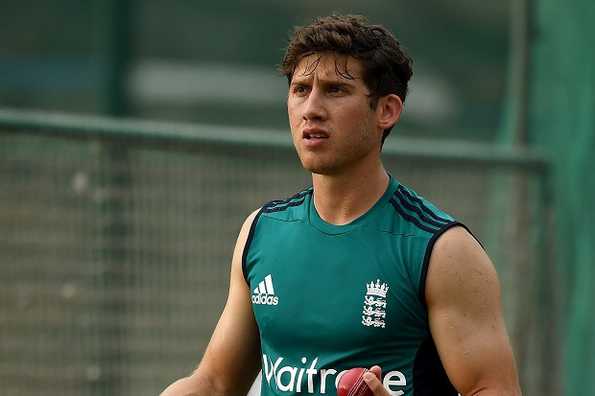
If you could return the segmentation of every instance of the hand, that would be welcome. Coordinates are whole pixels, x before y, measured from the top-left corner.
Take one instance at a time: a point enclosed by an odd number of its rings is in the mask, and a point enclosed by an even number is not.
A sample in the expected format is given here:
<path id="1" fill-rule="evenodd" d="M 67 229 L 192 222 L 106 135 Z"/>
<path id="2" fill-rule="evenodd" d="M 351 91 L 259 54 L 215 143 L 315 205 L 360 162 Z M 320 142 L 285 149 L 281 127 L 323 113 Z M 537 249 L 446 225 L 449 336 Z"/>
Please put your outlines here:
<path id="1" fill-rule="evenodd" d="M 385 388 L 380 380 L 382 371 L 380 367 L 376 365 L 370 368 L 369 372 L 365 373 L 363 377 L 365 382 L 372 391 L 375 396 L 391 396 L 389 392 Z"/>

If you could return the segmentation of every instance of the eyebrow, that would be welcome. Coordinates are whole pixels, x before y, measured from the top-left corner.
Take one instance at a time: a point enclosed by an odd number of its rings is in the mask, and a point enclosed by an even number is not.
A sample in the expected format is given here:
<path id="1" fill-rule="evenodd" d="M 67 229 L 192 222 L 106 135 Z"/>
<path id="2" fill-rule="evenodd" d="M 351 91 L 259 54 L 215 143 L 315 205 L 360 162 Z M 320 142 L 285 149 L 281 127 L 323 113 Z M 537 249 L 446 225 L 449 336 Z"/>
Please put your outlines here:
<path id="1" fill-rule="evenodd" d="M 348 87 L 356 87 L 351 81 L 353 80 L 335 79 L 330 79 L 318 78 L 320 84 L 324 86 L 333 85 L 343 86 Z M 291 86 L 305 83 L 313 81 L 313 76 L 306 76 L 301 78 L 296 76 L 291 82 Z"/>

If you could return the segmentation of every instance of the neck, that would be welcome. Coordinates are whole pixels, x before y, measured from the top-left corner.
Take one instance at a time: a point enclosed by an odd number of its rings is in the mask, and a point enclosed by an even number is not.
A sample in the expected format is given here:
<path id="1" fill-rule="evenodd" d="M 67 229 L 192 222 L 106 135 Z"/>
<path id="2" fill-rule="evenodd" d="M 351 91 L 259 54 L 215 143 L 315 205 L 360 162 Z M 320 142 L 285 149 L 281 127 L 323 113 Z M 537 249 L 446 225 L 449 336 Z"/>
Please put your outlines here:
<path id="1" fill-rule="evenodd" d="M 364 214 L 379 200 L 386 190 L 388 183 L 389 177 L 380 160 L 372 167 L 363 167 L 338 174 L 329 175 L 313 174 L 314 200 L 315 207 L 320 217 L 326 222 L 337 225 L 347 224 Z"/>

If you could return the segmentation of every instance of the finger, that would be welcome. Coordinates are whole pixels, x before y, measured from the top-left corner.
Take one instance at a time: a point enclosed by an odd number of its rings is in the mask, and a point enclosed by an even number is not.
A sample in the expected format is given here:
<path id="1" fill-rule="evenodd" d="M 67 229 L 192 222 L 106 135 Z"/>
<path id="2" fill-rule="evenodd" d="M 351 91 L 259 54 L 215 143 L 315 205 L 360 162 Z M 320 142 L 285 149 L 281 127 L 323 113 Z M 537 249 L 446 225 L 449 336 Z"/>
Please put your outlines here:
<path id="1" fill-rule="evenodd" d="M 380 366 L 376 365 L 374 365 L 368 370 L 372 372 L 373 372 L 375 376 L 379 379 L 383 378 L 382 377 L 382 370 Z"/>
<path id="2" fill-rule="evenodd" d="M 367 372 L 363 376 L 364 380 L 375 396 L 391 396 L 385 388 L 380 380 L 381 370 L 379 366 L 374 366 Z"/>

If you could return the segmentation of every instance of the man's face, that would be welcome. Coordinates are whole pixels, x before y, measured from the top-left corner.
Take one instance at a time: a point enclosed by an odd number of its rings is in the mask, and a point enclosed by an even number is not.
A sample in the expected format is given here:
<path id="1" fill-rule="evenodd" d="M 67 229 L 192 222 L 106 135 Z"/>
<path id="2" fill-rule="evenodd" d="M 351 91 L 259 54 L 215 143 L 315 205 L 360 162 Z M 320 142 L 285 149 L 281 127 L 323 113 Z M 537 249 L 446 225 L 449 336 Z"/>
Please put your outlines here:
<path id="1" fill-rule="evenodd" d="M 348 170 L 370 156 L 379 156 L 380 152 L 382 129 L 378 127 L 376 111 L 370 108 L 369 91 L 362 79 L 363 69 L 360 61 L 350 57 L 327 53 L 311 55 L 302 59 L 296 68 L 290 85 L 287 104 L 289 120 L 294 144 L 303 166 L 311 172 L 319 174 L 338 174 Z"/>

